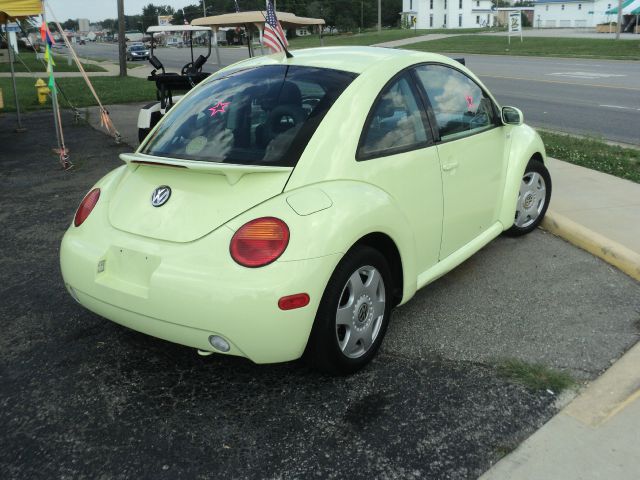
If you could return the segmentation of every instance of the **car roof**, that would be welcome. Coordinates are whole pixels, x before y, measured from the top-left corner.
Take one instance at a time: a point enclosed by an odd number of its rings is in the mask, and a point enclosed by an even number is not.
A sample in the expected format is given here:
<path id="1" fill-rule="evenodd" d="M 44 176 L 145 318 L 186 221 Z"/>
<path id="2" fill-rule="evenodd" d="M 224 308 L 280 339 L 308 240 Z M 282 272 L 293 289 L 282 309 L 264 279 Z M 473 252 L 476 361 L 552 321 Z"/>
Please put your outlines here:
<path id="1" fill-rule="evenodd" d="M 286 58 L 284 54 L 276 54 L 263 57 L 256 57 L 234 65 L 236 67 L 241 65 L 245 67 L 255 65 L 282 64 L 315 67 L 347 71 L 360 74 L 369 68 L 382 62 L 387 62 L 395 60 L 409 60 L 413 63 L 427 62 L 431 61 L 445 63 L 453 63 L 452 59 L 434 53 L 379 47 L 347 46 L 349 47 L 323 47 L 295 50 L 291 51 L 293 58 Z"/>

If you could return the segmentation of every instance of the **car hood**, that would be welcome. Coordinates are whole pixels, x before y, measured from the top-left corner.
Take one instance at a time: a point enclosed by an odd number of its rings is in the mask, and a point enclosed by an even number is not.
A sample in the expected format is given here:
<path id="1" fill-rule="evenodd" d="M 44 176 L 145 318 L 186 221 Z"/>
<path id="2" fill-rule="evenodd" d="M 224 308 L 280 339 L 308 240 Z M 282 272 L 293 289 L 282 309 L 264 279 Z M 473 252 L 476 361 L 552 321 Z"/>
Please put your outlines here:
<path id="1" fill-rule="evenodd" d="M 190 242 L 202 237 L 249 209 L 281 193 L 292 171 L 292 167 L 264 167 L 231 165 L 173 160 L 142 155 L 122 155 L 123 160 L 128 163 L 128 171 L 115 188 L 109 203 L 109 221 L 114 228 L 134 234 L 171 242 Z M 170 187 L 170 195 L 162 206 L 152 206 L 152 197 L 157 188 Z"/>

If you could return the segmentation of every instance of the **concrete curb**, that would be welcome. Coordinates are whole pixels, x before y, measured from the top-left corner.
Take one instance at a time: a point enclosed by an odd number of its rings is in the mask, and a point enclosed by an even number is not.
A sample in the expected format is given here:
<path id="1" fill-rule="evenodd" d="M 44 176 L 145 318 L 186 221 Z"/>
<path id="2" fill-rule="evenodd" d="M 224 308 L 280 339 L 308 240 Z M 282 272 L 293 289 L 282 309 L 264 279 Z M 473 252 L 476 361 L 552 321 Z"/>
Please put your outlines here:
<path id="1" fill-rule="evenodd" d="M 564 216 L 553 211 L 548 210 L 542 224 L 542 228 L 553 234 L 558 236 L 598 257 L 617 268 L 636 280 L 640 281 L 640 254 L 639 254 L 620 244 L 571 220 Z"/>

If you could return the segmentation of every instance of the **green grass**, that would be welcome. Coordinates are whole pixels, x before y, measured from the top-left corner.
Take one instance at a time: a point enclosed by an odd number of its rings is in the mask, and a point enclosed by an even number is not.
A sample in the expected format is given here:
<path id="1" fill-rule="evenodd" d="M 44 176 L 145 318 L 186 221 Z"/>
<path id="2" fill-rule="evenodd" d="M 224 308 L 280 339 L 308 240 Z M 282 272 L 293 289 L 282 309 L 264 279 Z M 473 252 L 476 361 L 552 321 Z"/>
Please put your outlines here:
<path id="1" fill-rule="evenodd" d="M 361 33 L 348 34 L 324 35 L 324 46 L 365 46 L 423 35 L 430 34 L 440 34 L 442 33 L 451 34 L 453 30 L 441 29 L 415 30 L 403 29 L 386 29 L 379 33 L 375 30 Z M 309 36 L 297 37 L 290 40 L 291 49 L 308 48 L 321 46 L 318 34 Z M 465 29 L 455 30 L 456 34 L 472 33 L 492 31 L 496 31 L 499 29 L 479 29 Z"/>
<path id="2" fill-rule="evenodd" d="M 511 380 L 521 384 L 532 390 L 550 390 L 557 394 L 564 390 L 573 386 L 576 382 L 568 374 L 554 370 L 538 364 L 531 364 L 517 360 L 507 360 L 498 365 L 497 371 L 500 376 Z"/>
<path id="3" fill-rule="evenodd" d="M 156 96 L 156 90 L 155 83 L 143 79 L 128 77 L 124 78 L 116 77 L 94 77 L 90 79 L 103 104 L 129 103 L 138 101 L 155 100 Z M 83 79 L 77 76 L 76 78 L 61 78 L 57 80 L 60 87 L 74 106 L 80 107 L 97 105 Z M 51 100 L 41 107 L 38 103 L 33 78 L 17 78 L 16 81 L 19 100 L 22 110 L 47 109 L 51 108 Z M 3 92 L 5 107 L 4 111 L 15 111 L 15 106 L 10 78 L 0 78 L 0 87 Z M 59 95 L 59 102 L 63 108 L 70 107 L 63 95 Z"/>
<path id="4" fill-rule="evenodd" d="M 14 70 L 17 72 L 26 72 L 30 71 L 35 72 L 46 72 L 46 65 L 40 60 L 36 60 L 36 53 L 29 53 L 21 52 L 19 57 L 22 61 L 17 59 L 14 63 Z M 74 61 L 71 65 L 68 65 L 68 61 L 66 56 L 54 55 L 54 60 L 56 64 L 53 71 L 64 72 L 77 72 L 78 70 Z M 88 72 L 103 72 L 107 70 L 97 65 L 83 63 L 83 68 Z M 11 72 L 9 63 L 0 64 L 0 72 Z M 25 64 L 29 69 L 25 68 Z"/>
<path id="5" fill-rule="evenodd" d="M 578 165 L 596 170 L 640 183 L 640 149 L 626 148 L 614 145 L 610 145 L 598 139 L 592 138 L 582 138 L 543 131 L 538 131 L 545 145 L 547 155 Z"/>
<path id="6" fill-rule="evenodd" d="M 548 56 L 582 58 L 599 58 L 629 60 L 640 60 L 640 40 L 630 40 L 618 41 L 611 39 L 569 38 L 553 38 L 525 37 L 522 44 L 518 38 L 512 38 L 511 45 L 507 45 L 507 37 L 482 35 L 461 35 L 461 36 L 413 44 L 402 48 L 435 52 L 506 55 L 525 56 Z"/>

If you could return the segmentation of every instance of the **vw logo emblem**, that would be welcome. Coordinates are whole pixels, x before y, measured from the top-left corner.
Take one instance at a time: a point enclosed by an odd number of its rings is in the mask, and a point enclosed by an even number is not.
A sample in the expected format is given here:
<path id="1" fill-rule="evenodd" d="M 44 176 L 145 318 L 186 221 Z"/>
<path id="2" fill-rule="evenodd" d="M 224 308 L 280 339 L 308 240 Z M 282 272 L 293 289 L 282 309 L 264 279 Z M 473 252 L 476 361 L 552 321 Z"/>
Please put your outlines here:
<path id="1" fill-rule="evenodd" d="M 155 207 L 159 207 L 165 204 L 169 199 L 171 195 L 171 187 L 164 185 L 156 188 L 153 192 L 151 198 L 151 204 Z"/>
<path id="2" fill-rule="evenodd" d="M 360 323 L 362 323 L 367 319 L 368 311 L 368 305 L 365 303 L 360 306 L 357 313 L 357 318 Z"/>

